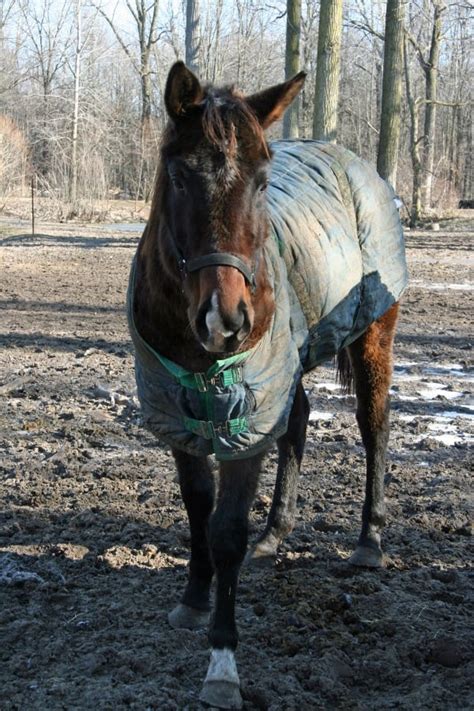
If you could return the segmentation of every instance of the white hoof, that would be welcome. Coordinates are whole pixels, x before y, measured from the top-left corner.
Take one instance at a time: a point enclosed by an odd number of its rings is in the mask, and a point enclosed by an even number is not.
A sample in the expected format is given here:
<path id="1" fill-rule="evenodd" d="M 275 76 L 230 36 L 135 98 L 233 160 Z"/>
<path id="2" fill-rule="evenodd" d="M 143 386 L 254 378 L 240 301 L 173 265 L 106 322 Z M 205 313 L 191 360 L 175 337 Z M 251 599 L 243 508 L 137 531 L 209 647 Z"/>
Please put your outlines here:
<path id="1" fill-rule="evenodd" d="M 235 661 L 234 654 L 230 649 L 214 649 L 211 653 L 211 658 L 208 670 L 200 696 L 200 701 L 210 706 L 223 709 L 241 709 L 243 706 L 243 702 L 240 692 L 240 682 Z"/>
<path id="2" fill-rule="evenodd" d="M 243 702 L 238 685 L 233 684 L 229 682 L 219 681 L 204 682 L 204 684 L 199 699 L 203 703 L 211 707 L 219 709 L 243 709 Z"/>

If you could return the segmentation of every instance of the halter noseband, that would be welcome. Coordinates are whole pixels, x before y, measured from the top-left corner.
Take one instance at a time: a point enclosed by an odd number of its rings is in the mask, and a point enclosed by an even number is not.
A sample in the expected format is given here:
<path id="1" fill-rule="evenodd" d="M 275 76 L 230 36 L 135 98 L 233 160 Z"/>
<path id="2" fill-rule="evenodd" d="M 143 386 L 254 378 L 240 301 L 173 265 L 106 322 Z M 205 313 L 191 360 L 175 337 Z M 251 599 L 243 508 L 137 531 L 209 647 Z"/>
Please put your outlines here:
<path id="1" fill-rule="evenodd" d="M 260 249 L 257 253 L 253 270 L 240 258 L 232 254 L 224 252 L 216 252 L 204 255 L 188 260 L 184 256 L 172 237 L 171 238 L 171 243 L 178 260 L 178 267 L 183 280 L 190 273 L 198 271 L 207 266 L 230 266 L 235 268 L 242 273 L 250 287 L 252 295 L 256 290 L 256 280 L 260 257 Z"/>
<path id="2" fill-rule="evenodd" d="M 255 293 L 256 287 L 256 272 L 258 268 L 259 258 L 259 252 L 256 259 L 255 266 L 253 270 L 240 258 L 230 253 L 220 253 L 219 252 L 204 255 L 190 260 L 186 263 L 187 272 L 192 273 L 208 266 L 230 266 L 235 268 L 241 272 L 247 281 L 251 288 L 252 293 Z"/>

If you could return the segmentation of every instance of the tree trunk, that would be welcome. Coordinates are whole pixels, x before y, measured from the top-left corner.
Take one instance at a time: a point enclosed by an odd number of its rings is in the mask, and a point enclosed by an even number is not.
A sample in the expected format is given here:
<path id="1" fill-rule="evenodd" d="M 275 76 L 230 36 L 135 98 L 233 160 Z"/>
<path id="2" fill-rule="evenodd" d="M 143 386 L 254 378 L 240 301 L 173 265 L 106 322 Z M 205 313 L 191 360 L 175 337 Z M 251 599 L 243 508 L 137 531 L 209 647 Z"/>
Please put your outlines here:
<path id="1" fill-rule="evenodd" d="M 141 122 L 143 126 L 147 126 L 150 122 L 152 105 L 152 87 L 151 74 L 149 64 L 149 60 L 147 60 L 146 64 L 142 65 L 141 84 L 141 94 L 142 98 L 141 113 Z"/>
<path id="2" fill-rule="evenodd" d="M 400 130 L 402 89 L 402 74 L 405 0 L 387 0 L 383 74 L 383 83 L 381 109 L 381 123 L 377 161 L 377 169 L 380 175 L 396 189 L 396 183 Z"/>
<path id="3" fill-rule="evenodd" d="M 442 22 L 442 13 L 445 7 L 440 0 L 433 0 L 434 6 L 434 16 L 429 58 L 424 68 L 425 73 L 426 87 L 425 100 L 426 98 L 424 125 L 423 165 L 424 173 L 423 200 L 424 208 L 430 208 L 432 201 L 433 174 L 434 166 L 435 138 L 436 109 L 438 70 L 441 40 Z"/>
<path id="4" fill-rule="evenodd" d="M 473 163 L 472 159 L 473 145 L 473 127 L 472 118 L 468 112 L 464 123 L 465 141 L 465 161 L 463 175 L 461 197 L 465 200 L 473 201 Z"/>
<path id="5" fill-rule="evenodd" d="M 301 0 L 287 0 L 286 50 L 285 59 L 285 79 L 288 79 L 295 75 L 300 70 L 300 47 L 301 5 Z M 299 134 L 298 118 L 299 112 L 299 98 L 290 105 L 285 114 L 283 124 L 283 138 L 298 138 Z"/>
<path id="6" fill-rule="evenodd" d="M 77 0 L 76 15 L 76 38 L 75 57 L 74 80 L 73 114 L 72 129 L 71 167 L 70 178 L 70 183 L 69 196 L 72 203 L 77 199 L 78 165 L 77 149 L 78 139 L 79 101 L 80 91 L 80 77 L 82 42 L 82 24 L 81 20 L 82 4 L 82 0 Z"/>
<path id="7" fill-rule="evenodd" d="M 410 154 L 413 172 L 412 203 L 410 217 L 410 226 L 416 226 L 421 220 L 421 212 L 422 166 L 419 148 L 420 140 L 418 136 L 419 126 L 418 114 L 420 101 L 413 97 L 411 83 L 409 63 L 407 48 L 407 41 L 405 36 L 404 43 L 404 65 L 406 94 L 410 117 Z"/>
<path id="8" fill-rule="evenodd" d="M 318 41 L 317 64 L 313 133 L 314 138 L 328 141 L 336 142 L 337 130 L 337 115 L 339 91 L 340 65 L 340 53 L 342 26 L 342 0 L 321 0 Z"/>
<path id="9" fill-rule="evenodd" d="M 200 71 L 199 51 L 200 53 L 199 26 L 199 0 L 187 0 L 186 5 L 186 18 L 185 41 L 185 62 L 188 68 L 198 75 Z"/>

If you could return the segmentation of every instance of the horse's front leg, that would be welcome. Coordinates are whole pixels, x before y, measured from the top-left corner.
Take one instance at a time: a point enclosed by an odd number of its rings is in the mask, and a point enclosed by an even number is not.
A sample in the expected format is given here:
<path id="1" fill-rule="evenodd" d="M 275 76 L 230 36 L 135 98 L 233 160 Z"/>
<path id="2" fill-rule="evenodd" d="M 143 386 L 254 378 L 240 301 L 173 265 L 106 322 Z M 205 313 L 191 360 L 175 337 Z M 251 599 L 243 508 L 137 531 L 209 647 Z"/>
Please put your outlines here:
<path id="1" fill-rule="evenodd" d="M 256 562 L 269 560 L 276 555 L 278 546 L 293 529 L 295 521 L 298 483 L 299 475 L 306 437 L 306 432 L 310 409 L 309 403 L 301 381 L 296 390 L 293 404 L 289 419 L 287 432 L 278 441 L 278 448 L 279 454 L 277 476 L 272 503 L 265 529 L 256 544 L 254 549 L 249 557 Z"/>
<path id="2" fill-rule="evenodd" d="M 240 460 L 221 463 L 218 499 L 216 508 L 210 520 L 209 537 L 211 551 L 217 582 L 215 608 L 209 633 L 209 640 L 212 647 L 211 660 L 200 697 L 201 701 L 218 708 L 233 709 L 243 707 L 239 687 L 239 680 L 234 655 L 238 640 L 238 636 L 235 618 L 235 602 L 239 571 L 247 549 L 248 533 L 248 515 L 256 491 L 263 454 L 244 461 Z"/>
<path id="3" fill-rule="evenodd" d="M 191 537 L 191 556 L 188 582 L 180 603 L 168 616 L 170 624 L 176 628 L 183 628 L 194 629 L 207 626 L 209 619 L 210 603 L 209 596 L 213 573 L 213 568 L 210 556 L 208 536 L 208 525 L 214 502 L 214 479 L 207 457 L 196 457 L 174 449 L 173 453 L 177 466 L 182 497 L 186 508 L 189 520 Z"/>

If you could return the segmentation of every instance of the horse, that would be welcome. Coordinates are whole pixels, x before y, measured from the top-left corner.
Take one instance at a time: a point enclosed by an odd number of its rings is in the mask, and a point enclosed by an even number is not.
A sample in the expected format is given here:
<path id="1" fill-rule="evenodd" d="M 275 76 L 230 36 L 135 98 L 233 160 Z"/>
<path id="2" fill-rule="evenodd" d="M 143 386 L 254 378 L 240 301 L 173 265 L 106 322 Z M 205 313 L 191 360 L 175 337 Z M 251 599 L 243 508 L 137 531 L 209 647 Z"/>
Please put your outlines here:
<path id="1" fill-rule="evenodd" d="M 210 660 L 200 697 L 202 703 L 219 708 L 243 707 L 235 656 L 238 640 L 235 607 L 239 572 L 248 549 L 248 517 L 266 450 L 276 442 L 279 456 L 274 494 L 266 527 L 249 555 L 254 559 L 271 559 L 295 522 L 297 488 L 310 410 L 302 381 L 303 372 L 338 350 L 340 376 L 346 388 L 354 384 L 357 401 L 357 420 L 366 452 L 367 468 L 361 533 L 350 563 L 356 566 L 380 567 L 383 563 L 381 536 L 385 518 L 384 473 L 389 426 L 389 391 L 392 369 L 392 351 L 400 294 L 406 281 L 400 224 L 390 189 L 367 165 L 339 147 L 311 142 L 285 142 L 277 149 L 268 144 L 263 131 L 280 118 L 304 85 L 305 73 L 247 97 L 232 87 L 207 87 L 180 61 L 169 71 L 164 98 L 169 121 L 163 135 L 150 216 L 133 261 L 128 292 L 128 316 L 136 353 L 137 386 L 146 424 L 172 449 L 191 532 L 191 552 L 188 580 L 181 600 L 168 616 L 171 627 L 195 629 L 209 624 Z M 317 279 L 300 271 L 308 268 L 316 231 L 321 241 L 316 257 Z M 356 226 L 367 215 L 377 222 L 376 237 Z M 360 174 L 374 181 L 367 197 L 359 191 Z M 278 231 L 278 219 L 284 227 L 293 224 L 290 247 Z M 374 238 L 381 254 L 374 269 L 360 266 L 372 260 Z M 217 494 L 209 454 L 214 454 L 219 464 Z M 326 257 L 326 242 L 336 246 L 337 262 Z M 314 203 L 324 208 L 316 221 L 308 205 Z M 387 245 L 384 241 L 384 213 L 390 214 Z M 387 289 L 387 281 L 398 268 L 396 288 Z M 215 605 L 211 616 L 210 591 L 215 577 Z M 316 307 L 315 289 L 323 294 L 324 308 Z M 389 251 L 400 256 L 390 267 Z M 336 209 L 328 202 L 341 193 Z M 356 278 L 348 278 L 357 263 Z"/>

